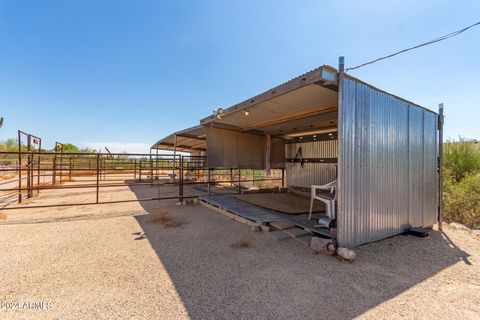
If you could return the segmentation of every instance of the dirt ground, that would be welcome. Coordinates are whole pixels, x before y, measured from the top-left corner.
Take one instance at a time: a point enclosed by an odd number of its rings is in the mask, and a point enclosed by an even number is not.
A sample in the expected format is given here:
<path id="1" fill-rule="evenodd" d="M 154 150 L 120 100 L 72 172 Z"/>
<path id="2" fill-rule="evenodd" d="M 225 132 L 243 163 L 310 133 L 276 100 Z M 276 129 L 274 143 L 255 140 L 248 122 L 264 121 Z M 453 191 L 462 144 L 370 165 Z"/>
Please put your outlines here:
<path id="1" fill-rule="evenodd" d="M 445 227 L 443 232 L 434 231 L 429 238 L 424 239 L 407 236 L 399 236 L 356 248 L 357 260 L 351 263 L 313 253 L 297 241 L 291 240 L 276 242 L 262 233 L 254 233 L 248 228 L 198 204 L 179 206 L 172 200 L 75 207 L 3 211 L 8 218 L 0 221 L 0 304 L 0 319 L 299 319 L 460 319 L 479 319 L 480 313 L 480 240 L 466 231 Z M 95 190 L 44 190 L 39 196 L 26 202 L 32 204 L 74 201 L 91 201 Z M 102 191 L 102 199 L 150 196 L 159 192 L 155 187 L 125 187 Z M 182 222 L 167 228 L 151 218 L 161 211 Z M 162 195 L 175 194 L 176 188 L 164 186 L 160 191 Z"/>

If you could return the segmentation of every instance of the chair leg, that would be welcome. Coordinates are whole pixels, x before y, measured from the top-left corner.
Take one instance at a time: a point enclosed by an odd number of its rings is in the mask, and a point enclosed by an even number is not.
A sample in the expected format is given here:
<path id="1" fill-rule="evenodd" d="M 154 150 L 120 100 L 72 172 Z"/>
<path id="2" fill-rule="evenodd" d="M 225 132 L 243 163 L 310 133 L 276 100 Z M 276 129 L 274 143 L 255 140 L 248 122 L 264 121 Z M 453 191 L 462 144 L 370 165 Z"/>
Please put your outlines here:
<path id="1" fill-rule="evenodd" d="M 329 218 L 333 218 L 331 216 L 331 205 L 330 201 L 327 201 L 326 203 L 327 211 L 327 215 Z"/>
<path id="2" fill-rule="evenodd" d="M 330 218 L 335 219 L 336 219 L 336 211 L 335 204 L 335 200 L 332 200 L 331 203 L 332 217 Z"/>

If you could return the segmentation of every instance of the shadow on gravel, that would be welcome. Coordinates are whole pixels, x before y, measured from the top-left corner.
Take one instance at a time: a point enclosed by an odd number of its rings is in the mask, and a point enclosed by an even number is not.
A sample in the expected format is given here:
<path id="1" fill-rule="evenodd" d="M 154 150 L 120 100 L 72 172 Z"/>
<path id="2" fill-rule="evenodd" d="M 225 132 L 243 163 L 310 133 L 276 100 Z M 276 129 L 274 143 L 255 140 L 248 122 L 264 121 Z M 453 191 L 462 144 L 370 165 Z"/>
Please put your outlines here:
<path id="1" fill-rule="evenodd" d="M 143 208 L 151 214 L 163 210 L 188 222 L 180 227 L 167 229 L 149 220 L 149 215 L 135 217 L 143 230 L 141 237 L 146 237 L 165 267 L 192 319 L 216 318 L 227 319 L 251 318 L 274 319 L 348 319 L 353 318 L 423 282 L 444 269 L 460 262 L 468 265 L 469 254 L 459 249 L 446 235 L 439 232 L 432 232 L 430 237 L 425 239 L 406 236 L 398 236 L 356 248 L 358 259 L 353 263 L 342 262 L 332 257 L 315 255 L 305 247 L 293 240 L 278 242 L 271 240 L 260 233 L 251 233 L 247 227 L 230 220 L 200 205 L 176 206 L 176 200 L 142 202 Z M 154 189 L 131 186 L 132 190 L 138 198 L 150 197 Z M 246 238 L 254 245 L 242 250 L 231 248 L 231 244 Z M 175 195 L 176 190 L 171 189 L 171 196 Z"/>

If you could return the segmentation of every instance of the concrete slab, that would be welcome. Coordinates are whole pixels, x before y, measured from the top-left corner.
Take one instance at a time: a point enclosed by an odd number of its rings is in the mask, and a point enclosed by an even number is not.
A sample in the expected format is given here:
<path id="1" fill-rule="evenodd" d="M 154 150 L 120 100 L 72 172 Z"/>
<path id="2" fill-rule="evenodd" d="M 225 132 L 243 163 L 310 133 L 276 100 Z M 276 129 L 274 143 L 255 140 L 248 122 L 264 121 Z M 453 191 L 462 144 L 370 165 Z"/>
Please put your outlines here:
<path id="1" fill-rule="evenodd" d="M 283 220 L 285 221 L 274 221 L 269 224 L 276 229 L 280 230 L 284 230 L 292 228 L 296 227 L 294 226 L 296 225 L 288 221 Z"/>
<path id="2" fill-rule="evenodd" d="M 304 236 L 308 234 L 309 234 L 309 232 L 303 229 L 299 228 L 289 228 L 291 229 L 287 229 L 283 231 L 292 237 L 295 238 Z"/>

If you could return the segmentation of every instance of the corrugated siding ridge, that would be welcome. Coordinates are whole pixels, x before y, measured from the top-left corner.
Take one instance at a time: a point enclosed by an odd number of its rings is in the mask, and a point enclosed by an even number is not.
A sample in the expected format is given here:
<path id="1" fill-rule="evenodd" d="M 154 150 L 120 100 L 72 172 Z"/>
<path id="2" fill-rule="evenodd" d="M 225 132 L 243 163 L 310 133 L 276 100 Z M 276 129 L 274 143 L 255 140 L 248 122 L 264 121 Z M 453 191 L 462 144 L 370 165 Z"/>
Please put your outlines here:
<path id="1" fill-rule="evenodd" d="M 350 78 L 345 78 L 342 83 L 342 102 L 339 129 L 339 187 L 338 240 L 343 245 L 353 246 L 382 239 L 402 232 L 409 226 L 425 226 L 435 223 L 436 191 L 436 115 L 404 100 L 380 91 Z"/>

